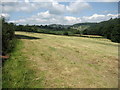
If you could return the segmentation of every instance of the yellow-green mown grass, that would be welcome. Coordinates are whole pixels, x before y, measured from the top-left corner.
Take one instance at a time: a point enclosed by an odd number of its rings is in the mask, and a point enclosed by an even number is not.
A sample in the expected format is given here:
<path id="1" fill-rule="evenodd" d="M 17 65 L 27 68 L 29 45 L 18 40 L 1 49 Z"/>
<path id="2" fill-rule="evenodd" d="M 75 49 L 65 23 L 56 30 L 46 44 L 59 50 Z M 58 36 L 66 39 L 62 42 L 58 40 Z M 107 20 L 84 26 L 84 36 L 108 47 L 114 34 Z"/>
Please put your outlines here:
<path id="1" fill-rule="evenodd" d="M 5 87 L 9 87 L 8 86 L 10 82 L 11 87 L 15 87 L 19 86 L 24 87 L 36 87 L 41 88 L 39 87 L 52 88 L 117 88 L 118 86 L 118 43 L 114 43 L 107 39 L 101 38 L 91 38 L 68 36 L 61 36 L 46 34 L 35 33 L 23 32 L 16 32 L 16 35 L 19 35 L 19 37 L 23 43 L 24 48 L 21 49 L 22 54 L 21 57 L 26 57 L 24 58 L 26 59 L 22 58 L 22 60 L 21 65 L 23 64 L 25 65 L 27 71 L 31 70 L 32 72 L 27 74 L 30 80 L 27 84 L 24 84 L 25 81 L 26 83 L 26 79 L 24 79 L 21 83 L 17 82 L 19 78 L 16 78 L 16 80 L 16 81 L 12 82 L 8 80 L 7 83 L 3 83 L 4 88 Z M 18 56 L 13 54 L 12 59 L 6 63 L 4 64 L 10 67 L 9 65 L 15 66 L 16 67 L 14 60 L 15 56 L 18 64 L 20 63 L 18 57 L 20 57 L 18 54 Z M 19 76 L 18 77 L 24 73 L 24 71 L 20 72 L 19 71 L 18 69 L 17 69 L 13 71 L 12 70 L 11 79 L 15 79 L 13 76 L 16 74 L 16 77 Z M 4 68 L 4 70 L 11 70 L 8 68 Z M 25 69 L 21 66 L 20 70 Z M 24 77 L 26 75 L 24 75 L 20 77 Z M 17 72 L 21 73 L 20 74 L 16 73 Z M 18 84 L 23 84 L 25 85 L 20 85 Z M 2 75 L 6 75 L 6 73 Z M 12 64 L 8 63 L 11 62 Z"/>
<path id="2" fill-rule="evenodd" d="M 16 43 L 17 43 L 15 48 L 13 52 L 12 51 L 11 56 L 8 60 L 4 61 L 2 69 L 2 87 L 5 88 L 27 88 L 38 87 L 37 85 L 39 82 L 39 87 L 43 88 L 43 86 L 41 82 L 43 81 L 41 80 L 45 78 L 43 77 L 41 73 L 40 76 L 41 74 L 41 79 L 38 81 L 34 80 L 36 77 L 35 72 L 36 74 L 36 72 L 29 68 L 29 60 L 28 62 L 25 55 L 22 54 L 24 54 L 22 50 L 23 50 L 24 46 L 23 41 L 17 40 L 16 39 Z"/>

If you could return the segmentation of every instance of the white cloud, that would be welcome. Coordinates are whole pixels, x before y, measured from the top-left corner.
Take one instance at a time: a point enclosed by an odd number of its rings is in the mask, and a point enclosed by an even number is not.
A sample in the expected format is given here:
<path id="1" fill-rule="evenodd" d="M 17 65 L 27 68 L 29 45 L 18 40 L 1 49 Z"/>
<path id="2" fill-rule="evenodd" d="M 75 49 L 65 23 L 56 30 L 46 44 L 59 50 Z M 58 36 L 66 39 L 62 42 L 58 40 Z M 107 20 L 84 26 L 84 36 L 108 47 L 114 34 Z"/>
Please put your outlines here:
<path id="1" fill-rule="evenodd" d="M 74 1 L 81 2 L 119 2 L 119 0 L 3 0 L 0 2 L 53 2 L 51 1 L 60 2 L 76 2 Z"/>
<path id="2" fill-rule="evenodd" d="M 29 3 L 29 0 L 25 0 L 26 3 Z"/>
<path id="3" fill-rule="evenodd" d="M 52 23 L 61 24 L 71 24 L 83 22 L 97 22 L 105 20 L 107 20 L 112 17 L 113 18 L 117 17 L 117 15 L 111 14 L 103 15 L 98 14 L 94 14 L 91 16 L 86 16 L 79 18 L 81 17 L 66 16 L 62 16 L 66 13 L 76 14 L 80 14 L 84 9 L 84 11 L 89 9 L 90 11 L 91 7 L 90 5 L 87 1 L 86 3 L 87 0 L 79 0 L 72 2 L 71 2 L 67 5 L 65 5 L 61 4 L 54 0 L 48 0 L 49 2 L 32 3 L 29 2 L 32 0 L 24 0 L 24 4 L 23 2 L 18 2 L 18 0 L 16 0 L 16 2 L 15 3 L 11 3 L 9 2 L 3 3 L 4 5 L 3 9 L 3 13 L 16 12 L 30 12 L 34 11 L 38 9 L 43 9 L 48 11 L 44 12 L 41 12 L 36 15 L 34 15 L 28 18 L 16 20 L 17 21 L 10 21 L 13 22 L 23 24 L 54 24 Z M 40 0 L 33 0 L 37 2 Z M 108 1 L 110 0 L 106 0 L 104 1 Z M 6 15 L 6 17 L 10 17 L 8 16 Z M 59 14 L 64 14 L 62 15 Z"/>
<path id="4" fill-rule="evenodd" d="M 77 23 L 81 21 L 80 18 L 78 18 L 70 16 L 62 16 L 48 13 L 50 12 L 48 11 L 44 12 L 41 12 L 36 15 L 31 16 L 31 17 L 25 19 L 21 19 L 14 21 L 9 21 L 12 22 L 16 23 L 19 24 L 17 23 L 22 24 L 72 24 Z"/>
<path id="5" fill-rule="evenodd" d="M 81 2 L 119 2 L 119 0 L 31 0 L 29 1 L 36 2 L 49 2 L 53 1 L 60 2 L 76 2 L 74 1 Z"/>
<path id="6" fill-rule="evenodd" d="M 64 5 L 54 1 L 51 2 L 51 7 L 48 8 L 49 12 L 52 14 L 62 14 L 66 13 L 77 14 L 81 12 L 86 9 L 90 9 L 92 7 L 88 4 L 90 3 L 84 2 L 76 2 L 78 1 L 74 2 L 70 2 L 68 5 Z"/>
<path id="7" fill-rule="evenodd" d="M 41 12 L 37 14 L 39 16 L 43 18 L 50 18 L 51 16 L 49 12 L 50 11 L 45 11 L 47 12 Z"/>
<path id="8" fill-rule="evenodd" d="M 101 15 L 95 14 L 89 17 L 85 17 L 90 20 L 94 19 L 103 18 L 105 17 L 105 15 Z"/>
<path id="9" fill-rule="evenodd" d="M 98 2 L 119 2 L 119 0 L 95 0 Z"/>
<path id="10" fill-rule="evenodd" d="M 115 18 L 118 17 L 118 14 L 107 14 L 108 18 L 109 17 Z"/>
<path id="11" fill-rule="evenodd" d="M 18 2 L 18 0 L 3 0 L 0 2 Z"/>
<path id="12" fill-rule="evenodd" d="M 51 6 L 49 9 L 50 13 L 55 14 L 61 14 L 65 13 L 65 9 L 66 9 L 65 5 L 60 4 L 57 2 L 53 2 L 52 1 Z"/>
<path id="13" fill-rule="evenodd" d="M 29 12 L 33 11 L 38 8 L 34 3 L 30 3 L 26 2 L 22 3 L 24 2 L 4 2 L 2 7 L 3 11 L 3 12 L 7 13 L 12 12 L 23 12 L 21 11 L 25 12 Z"/>
<path id="14" fill-rule="evenodd" d="M 86 2 L 71 2 L 69 6 L 66 6 L 67 11 L 74 14 L 75 13 L 80 13 L 81 11 L 86 9 L 90 9 L 92 7 Z"/>
<path id="15" fill-rule="evenodd" d="M 11 16 L 9 14 L 5 13 L 1 13 L 0 15 L 0 19 L 2 17 L 9 18 Z"/>
<path id="16" fill-rule="evenodd" d="M 14 21 L 9 21 L 12 22 L 19 24 L 39 24 L 37 25 L 46 24 L 70 24 L 71 25 L 72 24 L 86 22 L 98 22 L 107 20 L 111 18 L 115 18 L 119 15 L 115 14 L 110 14 L 104 15 L 100 14 L 102 15 L 98 14 L 94 14 L 90 16 L 77 17 L 69 16 L 65 16 L 52 14 L 48 11 L 44 12 L 41 12 L 28 18 L 16 20 Z"/>
<path id="17" fill-rule="evenodd" d="M 37 3 L 33 2 L 35 3 L 32 2 L 31 4 L 29 0 L 25 0 L 25 2 L 4 2 L 3 5 L 3 11 L 4 13 L 13 12 L 26 12 L 26 13 L 34 11 L 38 9 L 46 9 L 52 14 L 60 14 L 69 13 L 76 14 L 81 12 L 86 9 L 90 9 L 91 6 L 86 2 L 70 2 L 70 4 L 68 5 L 64 5 L 52 0 L 49 0 L 52 2 L 43 2 Z"/>
<path id="18" fill-rule="evenodd" d="M 98 14 L 94 14 L 91 16 L 84 16 L 82 19 L 82 21 L 87 22 L 98 22 L 107 20 L 111 18 L 115 18 L 119 16 L 116 14 L 110 14 L 104 15 L 100 14 L 102 15 Z"/>
<path id="19" fill-rule="evenodd" d="M 76 17 L 68 16 L 63 17 L 65 18 L 66 21 L 67 19 L 67 23 L 70 24 L 80 23 L 81 21 L 81 19 Z"/>

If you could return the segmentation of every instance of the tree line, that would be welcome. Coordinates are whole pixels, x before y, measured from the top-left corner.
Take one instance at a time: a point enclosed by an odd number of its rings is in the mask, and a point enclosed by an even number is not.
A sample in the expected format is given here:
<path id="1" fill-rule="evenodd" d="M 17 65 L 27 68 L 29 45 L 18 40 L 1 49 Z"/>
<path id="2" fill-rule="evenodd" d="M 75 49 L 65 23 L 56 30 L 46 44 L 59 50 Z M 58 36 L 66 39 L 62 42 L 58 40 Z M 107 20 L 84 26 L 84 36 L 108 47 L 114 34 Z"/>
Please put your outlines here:
<path id="1" fill-rule="evenodd" d="M 88 35 L 99 35 L 111 40 L 111 41 L 120 43 L 120 18 L 111 19 L 113 18 L 109 19 L 111 20 L 101 22 L 97 24 L 91 26 L 83 31 L 83 34 Z"/>
<path id="2" fill-rule="evenodd" d="M 44 33 L 49 34 L 62 35 L 71 35 L 78 34 L 81 32 L 79 30 L 73 29 L 68 27 L 68 28 L 61 27 L 55 26 L 57 27 L 53 27 L 48 25 L 17 25 L 16 27 L 16 31 L 22 31 L 31 32 Z"/>

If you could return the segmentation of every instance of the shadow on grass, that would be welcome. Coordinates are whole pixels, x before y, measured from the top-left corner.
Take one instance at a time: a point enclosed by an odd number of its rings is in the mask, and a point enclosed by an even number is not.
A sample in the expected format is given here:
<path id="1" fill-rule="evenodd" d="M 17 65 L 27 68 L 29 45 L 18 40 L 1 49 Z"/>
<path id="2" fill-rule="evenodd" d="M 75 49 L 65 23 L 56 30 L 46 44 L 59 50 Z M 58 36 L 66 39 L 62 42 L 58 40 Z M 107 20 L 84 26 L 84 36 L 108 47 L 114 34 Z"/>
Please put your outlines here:
<path id="1" fill-rule="evenodd" d="M 16 35 L 15 34 L 16 38 L 21 39 L 41 39 L 41 38 L 29 36 L 23 35 Z"/>

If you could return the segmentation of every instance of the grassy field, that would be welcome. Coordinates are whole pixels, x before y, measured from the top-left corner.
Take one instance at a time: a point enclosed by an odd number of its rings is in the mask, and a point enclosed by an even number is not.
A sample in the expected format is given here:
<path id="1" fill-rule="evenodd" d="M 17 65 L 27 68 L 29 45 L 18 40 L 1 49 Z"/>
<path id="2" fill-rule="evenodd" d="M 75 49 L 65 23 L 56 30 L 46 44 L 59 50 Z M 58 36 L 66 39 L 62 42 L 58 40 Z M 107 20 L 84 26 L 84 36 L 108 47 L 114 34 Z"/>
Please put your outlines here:
<path id="1" fill-rule="evenodd" d="M 17 37 L 21 39 L 22 44 L 19 44 L 19 46 L 23 45 L 22 49 L 17 49 L 13 54 L 11 58 L 5 64 L 3 69 L 4 73 L 3 74 L 4 80 L 3 87 L 30 87 L 37 88 L 35 87 L 41 88 L 39 87 L 50 88 L 109 88 L 117 88 L 118 86 L 118 44 L 114 43 L 107 39 L 97 37 L 92 38 L 68 36 L 61 36 L 45 34 L 34 33 L 22 32 L 16 32 Z"/>

